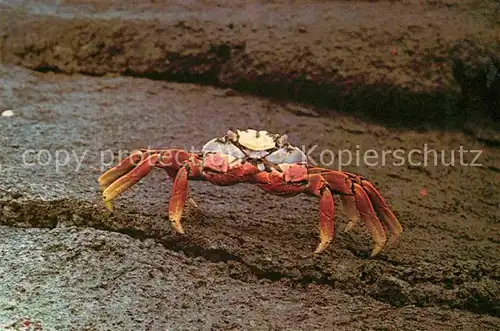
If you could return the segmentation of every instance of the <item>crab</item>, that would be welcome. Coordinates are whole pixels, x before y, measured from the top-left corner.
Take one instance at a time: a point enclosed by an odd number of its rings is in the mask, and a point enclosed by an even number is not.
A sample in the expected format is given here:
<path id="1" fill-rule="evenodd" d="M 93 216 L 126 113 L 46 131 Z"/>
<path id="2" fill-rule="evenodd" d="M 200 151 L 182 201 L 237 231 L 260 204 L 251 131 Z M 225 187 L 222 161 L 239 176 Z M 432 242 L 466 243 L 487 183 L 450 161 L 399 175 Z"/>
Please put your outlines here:
<path id="1" fill-rule="evenodd" d="M 115 166 L 103 173 L 98 180 L 102 189 L 102 199 L 107 209 L 112 210 L 112 201 L 146 176 L 155 167 L 164 169 L 173 182 L 168 209 L 168 217 L 174 230 L 180 234 L 186 234 L 180 221 L 187 201 L 193 201 L 188 196 L 188 180 L 205 180 L 217 186 L 229 186 L 241 183 L 253 184 L 268 193 L 284 197 L 291 197 L 302 193 L 319 198 L 319 243 L 314 253 L 320 253 L 328 248 L 334 237 L 334 213 L 335 209 L 334 194 L 339 196 L 343 211 L 348 220 L 344 232 L 350 231 L 362 219 L 372 239 L 371 257 L 375 256 L 385 248 L 399 239 L 402 231 L 402 226 L 376 187 L 367 179 L 357 174 L 310 165 L 304 152 L 287 141 L 287 135 L 275 134 L 263 130 L 247 129 L 245 130 L 228 130 L 225 135 L 208 141 L 199 152 L 191 153 L 181 149 L 142 149 L 134 151 Z"/>

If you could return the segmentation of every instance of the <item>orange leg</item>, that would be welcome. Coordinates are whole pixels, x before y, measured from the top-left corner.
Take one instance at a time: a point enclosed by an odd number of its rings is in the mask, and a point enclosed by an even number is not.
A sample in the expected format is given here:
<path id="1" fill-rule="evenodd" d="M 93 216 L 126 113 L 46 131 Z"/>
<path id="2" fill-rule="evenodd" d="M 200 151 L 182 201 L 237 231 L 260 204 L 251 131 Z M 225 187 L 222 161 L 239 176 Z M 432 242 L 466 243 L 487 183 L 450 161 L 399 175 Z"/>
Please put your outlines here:
<path id="1" fill-rule="evenodd" d="M 112 210 L 112 201 L 119 195 L 134 185 L 149 173 L 152 168 L 158 160 L 158 154 L 153 154 L 144 158 L 127 173 L 116 180 L 114 180 L 110 185 L 111 178 L 115 178 L 118 177 L 125 172 L 128 168 L 132 167 L 129 161 L 133 161 L 132 156 L 125 160 L 117 166 L 104 173 L 99 179 L 99 181 L 103 187 L 106 187 L 102 193 L 102 197 L 106 207 L 110 210 Z"/>
<path id="2" fill-rule="evenodd" d="M 133 151 L 131 155 L 124 159 L 117 165 L 110 169 L 100 176 L 98 180 L 101 187 L 104 190 L 116 180 L 127 173 L 135 167 L 143 158 L 144 154 L 140 151 Z"/>
<path id="3" fill-rule="evenodd" d="M 373 247 L 371 255 L 372 257 L 379 253 L 384 247 L 386 243 L 387 239 L 385 231 L 382 225 L 376 215 L 371 202 L 367 194 L 364 190 L 359 184 L 355 183 L 354 188 L 356 203 L 361 217 L 365 223 L 371 235 L 373 242 Z"/>
<path id="4" fill-rule="evenodd" d="M 320 218 L 320 223 L 319 227 L 320 231 L 320 242 L 316 249 L 314 253 L 320 253 L 324 251 L 329 245 L 333 239 L 334 233 L 334 202 L 333 197 L 329 189 L 324 187 L 321 193 L 319 208 Z"/>
<path id="5" fill-rule="evenodd" d="M 343 195 L 352 195 L 352 183 L 349 177 L 345 174 L 339 171 L 335 171 L 329 170 L 330 171 L 325 171 L 320 174 L 328 184 L 332 192 Z"/>
<path id="6" fill-rule="evenodd" d="M 378 254 L 387 244 L 391 244 L 399 238 L 402 231 L 401 225 L 394 214 L 390 209 L 380 193 L 369 181 L 354 174 L 315 167 L 310 169 L 310 177 L 314 182 L 314 177 L 320 175 L 328 185 L 332 192 L 340 194 L 343 210 L 349 220 L 344 231 L 348 231 L 354 227 L 360 217 L 365 223 L 373 241 L 373 247 L 371 256 Z M 386 231 L 381 222 L 382 221 L 391 237 L 388 242 Z M 381 217 L 380 221 L 377 212 Z"/>
<path id="7" fill-rule="evenodd" d="M 188 178 L 201 178 L 200 164 L 195 156 L 190 160 L 190 154 L 184 151 L 176 149 L 170 150 L 148 150 L 136 151 L 122 161 L 116 166 L 107 171 L 99 177 L 99 182 L 103 190 L 102 196 L 105 204 L 108 209 L 112 210 L 112 200 L 141 180 L 143 177 L 147 176 L 153 167 L 157 167 L 165 169 L 170 177 L 174 178 L 173 187 L 169 204 L 169 218 L 175 231 L 182 234 L 184 233 L 180 220 L 182 216 L 188 193 Z"/>
<path id="8" fill-rule="evenodd" d="M 346 232 L 353 228 L 357 224 L 358 216 L 358 212 L 356 202 L 352 188 L 352 182 L 349 176 L 343 172 L 337 171 L 316 167 L 309 169 L 314 174 L 320 174 L 328 184 L 333 193 L 339 193 L 343 211 L 349 221 L 344 230 Z"/>
<path id="9" fill-rule="evenodd" d="M 108 209 L 112 210 L 112 201 L 122 193 L 140 181 L 143 177 L 147 176 L 153 167 L 165 169 L 170 176 L 175 178 L 179 170 L 185 168 L 181 165 L 189 161 L 191 154 L 185 151 L 177 149 L 170 149 L 168 150 L 138 150 L 134 152 L 115 166 L 103 173 L 98 180 L 103 191 L 102 196 L 105 204 Z M 198 172 L 194 171 L 195 175 Z"/>
<path id="10" fill-rule="evenodd" d="M 359 218 L 358 215 L 358 211 L 357 209 L 355 196 L 349 195 L 340 195 L 340 198 L 342 206 L 343 211 L 349 221 L 345 228 L 344 227 L 344 232 L 348 232 L 349 231 L 356 225 Z"/>
<path id="11" fill-rule="evenodd" d="M 174 180 L 173 187 L 169 204 L 169 219 L 171 223 L 174 230 L 181 234 L 185 234 L 182 226 L 180 220 L 182 216 L 185 204 L 188 194 L 188 167 L 183 165 L 178 172 Z"/>
<path id="12" fill-rule="evenodd" d="M 308 186 L 306 187 L 304 192 L 310 195 L 315 196 L 320 198 L 319 205 L 319 230 L 320 242 L 315 251 L 315 254 L 323 252 L 329 246 L 333 239 L 334 233 L 334 202 L 332 194 L 321 174 L 317 173 L 309 176 Z"/>
<path id="13" fill-rule="evenodd" d="M 394 214 L 390 209 L 382 196 L 378 191 L 373 185 L 373 184 L 366 180 L 362 180 L 362 186 L 364 190 L 368 195 L 371 201 L 373 201 L 373 205 L 378 214 L 382 215 L 381 219 L 384 223 L 388 230 L 390 234 L 388 245 L 390 245 L 397 241 L 400 237 L 402 230 L 403 230 L 401 225 Z"/>

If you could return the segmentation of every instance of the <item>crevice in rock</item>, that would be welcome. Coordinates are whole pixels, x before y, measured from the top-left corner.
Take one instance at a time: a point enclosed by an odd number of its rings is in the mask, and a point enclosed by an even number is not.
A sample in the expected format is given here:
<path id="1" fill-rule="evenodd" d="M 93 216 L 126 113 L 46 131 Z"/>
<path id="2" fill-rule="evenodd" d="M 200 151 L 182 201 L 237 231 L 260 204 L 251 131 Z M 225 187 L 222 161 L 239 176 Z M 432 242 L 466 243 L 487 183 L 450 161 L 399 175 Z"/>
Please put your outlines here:
<path id="1" fill-rule="evenodd" d="M 368 295 L 379 301 L 387 303 L 394 307 L 400 307 L 411 304 L 421 307 L 439 305 L 473 312 L 479 314 L 486 314 L 494 316 L 500 316 L 500 307 L 494 303 L 496 298 L 477 294 L 474 289 L 456 302 L 452 300 L 437 297 L 424 300 L 407 293 L 401 289 L 399 282 L 406 282 L 402 280 L 389 278 L 380 279 L 377 270 L 371 275 L 364 272 L 360 280 L 361 284 L 344 284 L 340 281 L 334 280 L 322 271 L 317 269 L 309 271 L 301 270 L 299 276 L 278 270 L 263 269 L 249 263 L 239 256 L 221 248 L 208 248 L 194 242 L 188 238 L 179 239 L 167 238 L 154 231 L 149 232 L 127 225 L 134 224 L 134 217 L 122 214 L 115 216 L 106 214 L 87 203 L 68 199 L 52 201 L 23 201 L 8 199 L 0 201 L 0 225 L 19 227 L 54 228 L 63 224 L 64 226 L 91 227 L 101 230 L 118 232 L 139 240 L 152 239 L 161 244 L 167 249 L 183 253 L 189 257 L 200 257 L 212 262 L 235 263 L 241 269 L 228 275 L 232 278 L 247 282 L 254 282 L 258 280 L 283 281 L 293 287 L 307 286 L 309 284 L 318 284 L 340 289 L 351 295 Z M 451 286 L 449 280 L 430 279 L 420 278 L 415 283 L 427 283 L 447 287 Z"/>
<path id="2" fill-rule="evenodd" d="M 48 72 L 55 73 L 64 73 L 62 70 L 55 66 L 44 65 L 40 65 L 32 69 L 34 70 L 34 71 L 42 73 L 50 73 Z"/>

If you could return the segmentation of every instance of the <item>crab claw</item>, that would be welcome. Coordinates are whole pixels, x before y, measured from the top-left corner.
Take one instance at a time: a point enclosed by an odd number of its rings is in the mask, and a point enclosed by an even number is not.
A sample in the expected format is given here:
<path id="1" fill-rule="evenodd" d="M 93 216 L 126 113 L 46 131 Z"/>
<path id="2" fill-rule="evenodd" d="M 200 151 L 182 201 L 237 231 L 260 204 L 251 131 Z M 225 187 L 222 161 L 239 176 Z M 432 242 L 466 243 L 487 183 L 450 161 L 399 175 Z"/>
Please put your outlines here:
<path id="1" fill-rule="evenodd" d="M 141 161 L 130 171 L 118 179 L 114 181 L 104 189 L 102 196 L 105 206 L 110 210 L 112 210 L 112 206 L 111 201 L 115 199 L 119 195 L 137 183 L 142 178 L 148 174 L 158 159 L 158 154 L 153 154 Z M 116 167 L 119 170 L 112 169 L 103 174 L 104 178 L 102 182 L 107 183 L 112 178 L 117 177 L 117 173 L 121 173 L 125 172 L 126 164 L 121 164 Z"/>
<path id="2" fill-rule="evenodd" d="M 98 181 L 102 189 L 104 190 L 116 180 L 131 170 L 141 161 L 143 154 L 141 151 L 137 151 L 130 153 L 132 154 L 122 160 L 119 164 L 105 172 L 99 177 Z"/>

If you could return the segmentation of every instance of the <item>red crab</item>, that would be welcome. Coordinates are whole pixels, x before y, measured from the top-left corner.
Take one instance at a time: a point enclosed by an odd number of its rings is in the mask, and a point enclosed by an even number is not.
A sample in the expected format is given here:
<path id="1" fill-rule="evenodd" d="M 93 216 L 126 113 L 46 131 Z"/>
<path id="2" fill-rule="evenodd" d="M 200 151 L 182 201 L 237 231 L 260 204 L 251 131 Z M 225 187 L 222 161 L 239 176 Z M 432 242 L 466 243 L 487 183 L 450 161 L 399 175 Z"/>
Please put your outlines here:
<path id="1" fill-rule="evenodd" d="M 185 234 L 180 221 L 188 195 L 188 180 L 204 180 L 219 186 L 227 186 L 242 183 L 254 184 L 270 194 L 288 197 L 303 193 L 319 198 L 319 222 L 320 242 L 314 253 L 320 253 L 328 247 L 334 236 L 334 203 L 333 194 L 339 194 L 343 209 L 349 221 L 344 231 L 348 231 L 355 225 L 359 217 L 364 221 L 373 241 L 371 256 L 375 256 L 387 245 L 398 240 L 403 228 L 379 192 L 370 181 L 356 174 L 317 167 L 308 165 L 306 155 L 298 148 L 288 143 L 286 135 L 272 134 L 266 131 L 246 130 L 229 130 L 225 136 L 214 139 L 205 144 L 200 153 L 189 153 L 181 149 L 150 150 L 144 149 L 136 151 L 99 177 L 99 182 L 103 190 L 102 197 L 107 208 L 111 210 L 111 201 L 147 175 L 153 167 L 163 168 L 173 180 L 173 187 L 169 204 L 168 215 L 174 230 L 181 234 Z M 389 241 L 385 231 L 390 234 Z"/>

